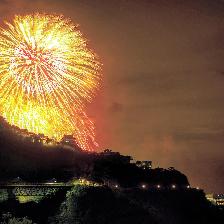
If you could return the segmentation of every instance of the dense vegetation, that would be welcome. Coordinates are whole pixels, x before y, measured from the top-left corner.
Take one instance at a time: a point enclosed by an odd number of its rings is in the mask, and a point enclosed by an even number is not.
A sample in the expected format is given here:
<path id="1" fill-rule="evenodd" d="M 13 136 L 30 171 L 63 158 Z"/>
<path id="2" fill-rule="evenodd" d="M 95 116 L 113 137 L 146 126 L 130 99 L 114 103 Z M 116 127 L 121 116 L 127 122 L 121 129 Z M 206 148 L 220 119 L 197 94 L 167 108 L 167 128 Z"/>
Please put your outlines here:
<path id="1" fill-rule="evenodd" d="M 3 221 L 7 219 L 8 210 L 12 214 L 8 220 L 15 220 L 12 223 L 18 224 L 33 223 L 45 224 L 43 223 L 56 224 L 121 224 L 125 223 L 134 224 L 194 224 L 198 223 L 209 224 L 222 224 L 224 220 L 224 215 L 223 211 L 212 205 L 206 200 L 203 192 L 195 190 L 144 190 L 136 188 L 132 189 L 114 189 L 104 186 L 97 186 L 75 185 L 68 193 L 62 191 L 57 193 L 54 197 L 48 197 L 37 203 L 29 202 L 21 205 L 18 201 L 14 201 L 0 204 L 0 208 L 2 212 L 2 223 L 10 223 Z M 18 218 L 27 216 L 29 218 Z"/>
<path id="2" fill-rule="evenodd" d="M 223 212 L 213 206 L 206 200 L 202 191 L 193 190 L 185 191 L 181 190 L 169 191 L 164 191 L 156 190 L 152 191 L 136 189 L 112 190 L 106 187 L 98 187 L 98 188 L 82 186 L 76 186 L 66 195 L 66 199 L 62 204 L 57 214 L 53 219 L 49 220 L 49 223 L 68 224 L 72 223 L 81 224 L 121 224 L 125 223 L 132 224 L 190 224 L 198 223 L 209 224 L 221 224 L 224 220 L 224 216 Z"/>

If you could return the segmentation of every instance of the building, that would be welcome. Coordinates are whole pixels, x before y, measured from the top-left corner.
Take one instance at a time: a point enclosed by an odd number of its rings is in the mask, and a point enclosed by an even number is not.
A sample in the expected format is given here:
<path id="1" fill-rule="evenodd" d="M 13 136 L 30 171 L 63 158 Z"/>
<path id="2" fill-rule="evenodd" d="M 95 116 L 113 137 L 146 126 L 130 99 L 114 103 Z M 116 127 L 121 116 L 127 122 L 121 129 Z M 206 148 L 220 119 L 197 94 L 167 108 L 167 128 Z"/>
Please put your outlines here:
<path id="1" fill-rule="evenodd" d="M 132 162 L 130 161 L 134 159 L 130 156 L 124 156 L 122 155 L 118 152 L 113 152 L 113 151 L 109 149 L 105 149 L 104 151 L 99 154 L 99 155 L 104 157 L 105 158 L 112 160 L 115 160 L 126 164 Z"/>
<path id="2" fill-rule="evenodd" d="M 60 143 L 64 145 L 67 145 L 73 147 L 77 146 L 77 144 L 76 140 L 73 135 L 64 135 Z"/>
<path id="3" fill-rule="evenodd" d="M 206 196 L 207 200 L 208 200 L 213 204 L 219 206 L 224 206 L 224 194 L 206 194 Z"/>
<path id="4" fill-rule="evenodd" d="M 224 206 L 224 194 L 215 194 L 214 197 L 216 201 L 216 205 L 220 206 Z"/>
<path id="5" fill-rule="evenodd" d="M 136 161 L 136 166 L 137 166 L 143 169 L 152 169 L 152 161 Z"/>

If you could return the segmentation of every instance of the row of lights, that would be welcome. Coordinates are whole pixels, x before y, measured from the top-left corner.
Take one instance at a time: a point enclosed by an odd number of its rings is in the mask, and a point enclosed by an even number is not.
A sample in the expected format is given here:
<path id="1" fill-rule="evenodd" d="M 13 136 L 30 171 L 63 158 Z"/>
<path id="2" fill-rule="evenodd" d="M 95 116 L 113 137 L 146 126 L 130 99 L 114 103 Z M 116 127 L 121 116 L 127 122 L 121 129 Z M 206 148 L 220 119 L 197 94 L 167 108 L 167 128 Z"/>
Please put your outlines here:
<path id="1" fill-rule="evenodd" d="M 146 184 L 142 184 L 141 187 L 142 189 L 146 189 L 147 187 L 147 185 Z M 172 184 L 171 187 L 172 189 L 176 189 L 178 187 L 174 184 Z M 156 184 L 156 188 L 159 189 L 162 187 L 159 183 L 157 186 Z M 117 184 L 113 186 L 116 188 L 120 188 L 119 187 Z M 189 189 L 190 189 L 190 185 L 187 185 L 186 188 Z M 195 188 L 198 190 L 201 188 L 197 187 Z"/>
<path id="2" fill-rule="evenodd" d="M 141 188 L 146 189 L 147 187 L 147 185 L 145 184 L 143 184 L 142 183 Z M 172 189 L 176 189 L 178 187 L 174 184 L 172 184 L 171 187 Z M 157 186 L 156 184 L 156 188 L 160 189 L 162 187 L 159 183 Z M 188 185 L 185 187 L 189 189 L 190 187 L 190 185 Z M 198 186 L 197 189 L 199 189 Z"/>

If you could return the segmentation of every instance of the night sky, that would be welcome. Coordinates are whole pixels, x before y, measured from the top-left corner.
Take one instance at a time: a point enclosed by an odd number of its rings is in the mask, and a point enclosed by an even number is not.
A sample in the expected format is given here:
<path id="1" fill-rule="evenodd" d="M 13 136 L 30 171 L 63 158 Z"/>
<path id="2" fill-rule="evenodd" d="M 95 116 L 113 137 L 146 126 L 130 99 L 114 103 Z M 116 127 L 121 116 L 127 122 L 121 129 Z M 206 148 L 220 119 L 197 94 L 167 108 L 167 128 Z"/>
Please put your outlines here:
<path id="1" fill-rule="evenodd" d="M 172 166 L 185 173 L 193 186 L 198 186 L 209 192 L 224 192 L 224 90 L 224 1 L 218 0 L 134 0 L 48 0 L 0 0 L 0 19 L 11 19 L 14 14 L 20 14 L 38 12 L 58 13 L 70 18 L 75 22 L 80 24 L 80 28 L 89 41 L 89 45 L 97 52 L 103 64 L 103 85 L 93 104 L 89 106 L 89 114 L 96 123 L 97 139 L 100 144 L 100 148 L 110 148 L 123 154 L 131 155 L 136 159 L 153 161 L 153 166 L 168 167 Z"/>

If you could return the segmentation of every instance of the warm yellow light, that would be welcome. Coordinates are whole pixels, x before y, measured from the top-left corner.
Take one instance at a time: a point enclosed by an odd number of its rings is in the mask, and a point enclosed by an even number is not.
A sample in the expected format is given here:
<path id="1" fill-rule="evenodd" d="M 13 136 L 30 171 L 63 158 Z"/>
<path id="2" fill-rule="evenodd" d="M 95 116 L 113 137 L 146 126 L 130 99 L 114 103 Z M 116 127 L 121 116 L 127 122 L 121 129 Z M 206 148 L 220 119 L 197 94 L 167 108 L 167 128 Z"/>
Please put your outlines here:
<path id="1" fill-rule="evenodd" d="M 35 14 L 24 16 L 16 16 L 11 24 L 6 21 L 7 29 L 0 28 L 0 113 L 9 123 L 37 134 L 42 133 L 47 136 L 59 140 L 66 134 L 73 134 L 81 148 L 91 150 L 93 145 L 96 145 L 94 130 L 94 125 L 85 112 L 86 103 L 91 101 L 95 93 L 99 86 L 100 76 L 99 72 L 101 66 L 96 56 L 88 47 L 86 41 L 76 25 L 69 20 L 59 16 L 43 14 Z"/>

